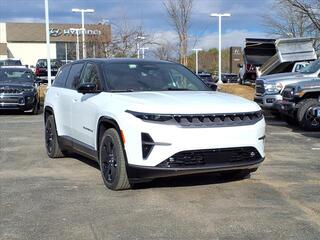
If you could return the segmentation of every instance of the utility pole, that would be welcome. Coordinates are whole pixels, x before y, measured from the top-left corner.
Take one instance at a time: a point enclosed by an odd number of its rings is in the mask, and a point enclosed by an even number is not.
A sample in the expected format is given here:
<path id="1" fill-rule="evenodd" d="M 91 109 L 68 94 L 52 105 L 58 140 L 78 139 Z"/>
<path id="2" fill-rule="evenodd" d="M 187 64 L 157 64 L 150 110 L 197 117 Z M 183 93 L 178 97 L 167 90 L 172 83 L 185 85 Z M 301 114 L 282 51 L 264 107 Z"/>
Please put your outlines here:
<path id="1" fill-rule="evenodd" d="M 48 87 L 52 86 L 51 85 L 51 67 L 50 50 L 50 40 L 49 23 L 49 11 L 48 0 L 44 0 L 45 2 L 45 12 L 46 30 L 46 38 L 47 56 L 47 71 L 48 83 Z"/>
<path id="2" fill-rule="evenodd" d="M 142 50 L 142 59 L 146 58 L 145 57 L 145 50 L 149 50 L 150 49 L 146 47 L 143 47 L 139 49 Z"/>
<path id="3" fill-rule="evenodd" d="M 80 59 L 80 55 L 79 42 L 79 31 L 82 31 L 82 29 L 74 28 L 70 28 L 70 32 L 71 31 L 76 33 L 76 60 L 79 60 Z"/>
<path id="4" fill-rule="evenodd" d="M 140 49 L 141 51 L 140 43 L 141 41 L 146 39 L 146 37 L 145 37 L 141 35 L 136 38 L 138 42 L 137 43 L 137 57 L 139 60 L 140 56 Z"/>
<path id="5" fill-rule="evenodd" d="M 232 15 L 229 13 L 213 13 L 209 15 L 212 17 L 218 17 L 219 21 L 219 73 L 218 73 L 219 75 L 219 79 L 218 83 L 223 83 L 221 79 L 221 18 L 224 17 L 229 17 Z"/>
<path id="6" fill-rule="evenodd" d="M 84 13 L 93 13 L 96 11 L 93 9 L 82 9 L 74 8 L 73 7 L 72 12 L 80 12 L 81 14 L 82 31 L 82 35 L 83 51 L 83 59 L 87 58 L 86 57 L 86 49 L 85 38 L 85 34 L 84 17 Z"/>
<path id="7" fill-rule="evenodd" d="M 196 73 L 197 75 L 199 70 L 198 63 L 198 52 L 203 50 L 200 48 L 196 48 L 191 50 L 195 51 L 196 55 Z"/>

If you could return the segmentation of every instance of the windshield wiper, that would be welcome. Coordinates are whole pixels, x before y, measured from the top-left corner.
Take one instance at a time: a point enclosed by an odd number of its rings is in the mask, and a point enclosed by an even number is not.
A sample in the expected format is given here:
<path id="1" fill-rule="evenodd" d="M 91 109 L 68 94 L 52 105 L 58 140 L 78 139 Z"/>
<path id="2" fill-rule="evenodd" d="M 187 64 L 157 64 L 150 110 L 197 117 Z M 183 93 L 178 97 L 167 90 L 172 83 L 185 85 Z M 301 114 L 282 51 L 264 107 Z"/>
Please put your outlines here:
<path id="1" fill-rule="evenodd" d="M 173 88 L 169 87 L 169 88 L 163 90 L 166 91 L 192 91 L 190 89 L 186 88 Z"/>
<path id="2" fill-rule="evenodd" d="M 134 90 L 132 89 L 115 89 L 113 90 L 108 90 L 111 92 L 116 92 L 114 93 L 121 92 L 134 92 Z"/>

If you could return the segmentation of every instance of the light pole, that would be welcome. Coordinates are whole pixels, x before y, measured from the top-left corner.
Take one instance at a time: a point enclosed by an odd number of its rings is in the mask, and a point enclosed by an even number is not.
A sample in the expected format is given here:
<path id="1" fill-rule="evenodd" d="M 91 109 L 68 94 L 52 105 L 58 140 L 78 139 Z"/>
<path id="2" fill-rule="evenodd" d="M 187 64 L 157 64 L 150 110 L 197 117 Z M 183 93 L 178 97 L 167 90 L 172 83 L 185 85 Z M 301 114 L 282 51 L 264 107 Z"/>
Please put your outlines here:
<path id="1" fill-rule="evenodd" d="M 218 17 L 219 21 L 219 74 L 218 72 L 219 76 L 219 80 L 218 83 L 222 84 L 221 75 L 221 18 L 224 17 L 229 17 L 232 15 L 229 13 L 213 13 L 209 15 L 212 17 Z"/>
<path id="2" fill-rule="evenodd" d="M 71 31 L 76 33 L 76 60 L 79 60 L 80 57 L 79 54 L 80 56 L 79 51 L 79 31 L 81 31 L 84 29 L 78 28 L 80 29 L 76 28 L 70 28 L 70 32 Z"/>
<path id="3" fill-rule="evenodd" d="M 81 13 L 82 25 L 83 32 L 82 33 L 83 50 L 83 59 L 87 58 L 86 57 L 86 52 L 85 35 L 84 18 L 84 13 L 92 13 L 96 11 L 93 9 L 82 9 L 74 8 L 73 7 L 72 12 L 79 12 Z"/>
<path id="4" fill-rule="evenodd" d="M 46 32 L 46 38 L 47 56 L 47 71 L 48 83 L 48 87 L 52 86 L 51 85 L 51 68 L 50 51 L 50 41 L 49 24 L 49 11 L 48 0 L 44 0 L 45 2 L 45 10 Z"/>
<path id="5" fill-rule="evenodd" d="M 142 59 L 146 58 L 145 57 L 145 50 L 149 50 L 149 48 L 145 47 L 141 47 L 140 50 L 142 50 Z"/>
<path id="6" fill-rule="evenodd" d="M 140 51 L 141 47 L 140 49 L 140 43 L 141 41 L 146 39 L 146 37 L 142 36 L 138 36 L 136 39 L 138 40 L 137 45 L 137 57 L 139 60 L 140 56 Z"/>
<path id="7" fill-rule="evenodd" d="M 196 55 L 196 74 L 198 74 L 198 69 L 199 71 L 198 66 L 198 52 L 203 50 L 200 48 L 196 48 L 191 50 L 195 51 Z"/>

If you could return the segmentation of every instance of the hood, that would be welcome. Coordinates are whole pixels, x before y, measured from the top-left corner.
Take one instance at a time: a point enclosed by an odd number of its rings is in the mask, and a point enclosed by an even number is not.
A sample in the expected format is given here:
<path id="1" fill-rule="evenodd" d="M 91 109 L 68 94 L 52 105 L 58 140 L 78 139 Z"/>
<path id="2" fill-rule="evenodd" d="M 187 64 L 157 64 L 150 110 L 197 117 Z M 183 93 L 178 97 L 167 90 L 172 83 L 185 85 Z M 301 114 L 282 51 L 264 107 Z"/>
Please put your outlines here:
<path id="1" fill-rule="evenodd" d="M 175 91 L 165 91 L 161 92 L 141 92 L 119 93 L 114 93 L 119 101 L 123 101 L 127 109 L 132 111 L 150 113 L 175 114 L 200 114 L 223 113 L 231 113 L 248 112 L 259 111 L 260 107 L 256 103 L 234 95 L 211 91 L 183 91 L 179 92 Z"/>
<path id="2" fill-rule="evenodd" d="M 263 76 L 262 76 L 258 79 L 264 80 L 266 82 L 272 81 L 276 81 L 284 79 L 293 78 L 299 78 L 303 77 L 303 74 L 298 72 L 294 73 L 290 72 L 288 73 L 282 73 L 274 74 Z"/>
<path id="3" fill-rule="evenodd" d="M 299 88 L 303 89 L 320 88 L 320 78 L 313 78 L 311 79 L 306 81 L 302 81 L 297 83 L 293 83 L 286 86 L 288 87 L 301 87 Z"/>

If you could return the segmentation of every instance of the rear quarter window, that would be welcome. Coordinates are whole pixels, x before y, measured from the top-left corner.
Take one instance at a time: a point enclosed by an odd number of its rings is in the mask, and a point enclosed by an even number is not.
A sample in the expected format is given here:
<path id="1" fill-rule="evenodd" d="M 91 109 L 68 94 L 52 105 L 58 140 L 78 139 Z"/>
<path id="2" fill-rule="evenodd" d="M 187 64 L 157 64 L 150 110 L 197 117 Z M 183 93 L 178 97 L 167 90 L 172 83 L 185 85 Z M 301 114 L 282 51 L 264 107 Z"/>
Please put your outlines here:
<path id="1" fill-rule="evenodd" d="M 76 87 L 78 84 L 80 80 L 81 72 L 84 65 L 83 63 L 76 63 L 72 65 L 71 64 L 71 68 L 67 78 L 66 87 L 70 89 L 76 89 Z"/>
<path id="2" fill-rule="evenodd" d="M 67 66 L 62 67 L 57 74 L 53 83 L 53 86 L 58 87 L 65 87 L 66 83 L 69 73 L 71 65 L 67 65 Z"/>

